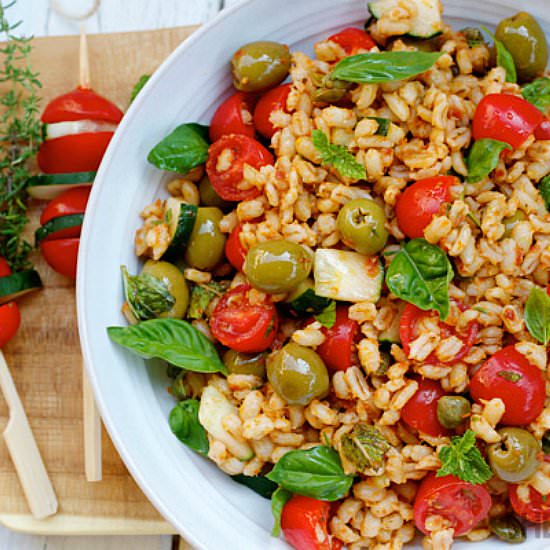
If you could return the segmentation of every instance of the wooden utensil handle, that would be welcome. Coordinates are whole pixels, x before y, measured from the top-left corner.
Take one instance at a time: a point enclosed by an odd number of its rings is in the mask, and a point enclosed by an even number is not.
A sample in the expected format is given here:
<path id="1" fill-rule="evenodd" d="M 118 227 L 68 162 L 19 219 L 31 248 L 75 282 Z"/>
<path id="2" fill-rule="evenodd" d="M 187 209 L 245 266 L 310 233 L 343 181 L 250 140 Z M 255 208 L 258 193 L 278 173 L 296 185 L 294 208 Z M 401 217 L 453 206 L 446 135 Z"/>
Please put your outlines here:
<path id="1" fill-rule="evenodd" d="M 84 441 L 85 469 L 86 479 L 91 482 L 102 481 L 102 461 L 101 418 L 95 402 L 94 394 L 89 381 L 86 370 L 83 363 L 82 375 L 83 377 L 83 419 Z"/>

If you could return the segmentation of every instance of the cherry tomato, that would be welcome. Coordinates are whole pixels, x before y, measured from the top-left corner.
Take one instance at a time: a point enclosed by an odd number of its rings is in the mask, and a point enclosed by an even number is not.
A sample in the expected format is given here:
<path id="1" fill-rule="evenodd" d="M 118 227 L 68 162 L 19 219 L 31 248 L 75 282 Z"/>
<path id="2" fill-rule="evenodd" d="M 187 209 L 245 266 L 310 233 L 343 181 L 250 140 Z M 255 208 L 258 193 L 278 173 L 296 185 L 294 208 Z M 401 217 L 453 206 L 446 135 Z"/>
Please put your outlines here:
<path id="1" fill-rule="evenodd" d="M 510 484 L 508 487 L 508 494 L 513 510 L 520 516 L 534 523 L 542 523 L 550 520 L 550 500 L 542 496 L 537 490 L 532 487 L 529 487 L 529 501 L 525 502 L 521 500 L 518 494 L 518 485 Z"/>
<path id="2" fill-rule="evenodd" d="M 419 333 L 419 323 L 431 317 L 438 318 L 439 316 L 437 312 L 432 310 L 425 312 L 412 304 L 407 303 L 403 311 L 400 321 L 400 337 L 404 352 L 408 356 L 410 352 L 410 343 L 418 337 Z M 477 321 L 473 321 L 469 324 L 465 333 L 458 332 L 455 328 L 439 320 L 440 335 L 442 340 L 451 336 L 456 336 L 463 342 L 463 346 L 459 351 L 451 360 L 443 362 L 450 365 L 454 364 L 464 357 L 469 352 L 477 337 L 479 327 Z M 436 353 L 432 353 L 426 358 L 425 363 L 432 364 L 442 363 L 437 358 Z M 463 305 L 459 305 L 459 309 L 465 309 Z"/>
<path id="3" fill-rule="evenodd" d="M 93 171 L 97 170 L 107 147 L 113 135 L 113 132 L 96 132 L 71 135 L 45 140 L 42 144 L 37 155 L 38 164 L 41 170 L 46 173 L 63 173 Z"/>
<path id="4" fill-rule="evenodd" d="M 14 337 L 20 325 L 21 318 L 19 309 L 17 304 L 12 301 L 0 306 L 0 348 L 2 348 L 10 339 Z"/>
<path id="5" fill-rule="evenodd" d="M 550 140 L 550 119 L 545 118 L 535 129 L 534 133 L 536 140 Z"/>
<path id="6" fill-rule="evenodd" d="M 66 238 L 62 239 L 42 241 L 40 244 L 41 251 L 46 261 L 54 270 L 62 275 L 71 279 L 76 279 L 77 265 L 77 260 L 80 238 Z"/>
<path id="7" fill-rule="evenodd" d="M 240 239 L 240 234 L 242 230 L 242 224 L 239 224 L 230 234 L 225 245 L 225 255 L 230 264 L 237 270 L 243 272 L 243 265 L 246 258 L 247 252 Z"/>
<path id="8" fill-rule="evenodd" d="M 238 188 L 243 179 L 243 169 L 245 163 L 256 169 L 274 162 L 272 154 L 256 140 L 244 135 L 231 134 L 223 136 L 210 146 L 206 168 L 212 186 L 219 196 L 225 200 L 233 201 L 250 200 L 260 195 L 260 190 L 255 187 L 243 190 Z M 219 156 L 224 150 L 229 150 L 233 158 L 230 166 L 227 170 L 219 172 L 217 166 Z"/>
<path id="9" fill-rule="evenodd" d="M 0 258 L 0 277 L 3 277 L 11 274 L 12 272 L 9 264 L 5 258 L 1 257 Z"/>
<path id="10" fill-rule="evenodd" d="M 115 123 L 119 123 L 123 116 L 123 112 L 115 105 L 110 101 L 89 89 L 79 87 L 74 90 L 58 97 L 52 100 L 46 107 L 41 118 L 42 122 L 47 123 L 52 123 L 79 120 L 96 120 Z"/>
<path id="11" fill-rule="evenodd" d="M 429 224 L 434 216 L 442 212 L 445 204 L 451 202 L 450 188 L 459 183 L 458 177 L 450 176 L 437 176 L 419 180 L 406 188 L 397 201 L 395 211 L 399 227 L 408 238 L 418 238 L 424 236 L 424 230 Z"/>
<path id="12" fill-rule="evenodd" d="M 506 409 L 502 420 L 503 424 L 513 426 L 522 426 L 533 422 L 543 410 L 546 394 L 544 377 L 542 372 L 528 361 L 526 357 L 517 351 L 512 344 L 498 351 L 490 357 L 472 377 L 469 387 L 472 398 L 477 402 L 498 397 L 502 399 Z"/>
<path id="13" fill-rule="evenodd" d="M 222 296 L 215 308 L 210 319 L 210 326 L 214 337 L 224 345 L 236 351 L 254 353 L 266 350 L 274 340 L 278 329 L 278 315 L 275 307 L 267 295 L 261 303 L 251 303 L 248 293 L 253 288 L 247 284 L 242 284 L 232 289 Z"/>
<path id="14" fill-rule="evenodd" d="M 224 135 L 231 134 L 242 134 L 254 139 L 255 134 L 255 129 L 252 120 L 252 113 L 254 102 L 251 95 L 241 92 L 237 92 L 222 103 L 218 108 L 214 114 L 211 121 L 209 133 L 211 142 L 214 142 Z"/>
<path id="15" fill-rule="evenodd" d="M 356 341 L 359 336 L 359 326 L 357 322 L 348 318 L 348 306 L 337 306 L 335 323 L 330 329 L 324 328 L 322 330 L 326 337 L 323 343 L 316 350 L 323 360 L 328 369 L 334 371 L 345 370 L 353 365 L 356 354 L 355 346 Z"/>
<path id="16" fill-rule="evenodd" d="M 286 102 L 291 89 L 291 84 L 284 84 L 267 92 L 261 97 L 256 106 L 254 112 L 254 125 L 260 134 L 269 139 L 275 134 L 276 130 L 270 120 L 271 113 L 278 110 L 286 111 Z"/>
<path id="17" fill-rule="evenodd" d="M 468 532 L 487 516 L 491 506 L 491 497 L 484 485 L 474 485 L 451 475 L 437 478 L 433 472 L 423 479 L 417 492 L 414 504 L 414 520 L 417 528 L 425 534 L 429 534 L 425 524 L 428 517 L 436 514 L 442 516 L 450 522 L 455 531 L 454 536 L 461 536 Z"/>
<path id="18" fill-rule="evenodd" d="M 370 36 L 364 30 L 353 27 L 349 27 L 329 37 L 328 40 L 337 43 L 343 48 L 347 55 L 354 55 L 360 50 L 370 50 L 376 46 L 376 44 Z"/>
<path id="19" fill-rule="evenodd" d="M 475 140 L 487 138 L 508 143 L 512 148 L 516 149 L 521 146 L 543 120 L 543 114 L 533 105 L 521 97 L 507 94 L 489 94 L 482 99 L 476 109 L 473 121 L 473 136 Z"/>
<path id="20" fill-rule="evenodd" d="M 410 427 L 428 435 L 435 437 L 449 435 L 450 431 L 442 426 L 437 417 L 437 404 L 439 399 L 447 394 L 438 382 L 430 379 L 419 378 L 417 380 L 419 385 L 417 391 L 409 401 L 403 407 L 401 416 L 403 421 Z"/>
<path id="21" fill-rule="evenodd" d="M 70 189 L 50 201 L 42 213 L 40 219 L 40 224 L 43 225 L 49 221 L 57 217 L 75 214 L 80 214 L 85 212 L 86 207 L 91 190 L 90 186 L 83 186 Z"/>

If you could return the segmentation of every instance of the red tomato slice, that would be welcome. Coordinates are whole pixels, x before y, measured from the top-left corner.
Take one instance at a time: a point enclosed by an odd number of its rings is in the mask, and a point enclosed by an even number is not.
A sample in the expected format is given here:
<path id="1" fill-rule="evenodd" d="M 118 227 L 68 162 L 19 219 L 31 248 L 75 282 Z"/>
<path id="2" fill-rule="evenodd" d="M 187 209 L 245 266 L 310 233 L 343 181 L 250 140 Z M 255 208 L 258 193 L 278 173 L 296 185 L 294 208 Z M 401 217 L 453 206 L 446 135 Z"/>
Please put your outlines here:
<path id="1" fill-rule="evenodd" d="M 113 135 L 113 132 L 95 132 L 70 135 L 44 141 L 41 146 L 37 156 L 38 165 L 44 173 L 63 173 L 93 171 L 97 170 L 107 147 Z"/>
<path id="2" fill-rule="evenodd" d="M 225 255 L 230 264 L 237 270 L 241 272 L 243 271 L 243 265 L 246 258 L 247 252 L 240 239 L 240 234 L 242 230 L 242 224 L 239 224 L 231 233 L 228 238 L 225 245 Z"/>
<path id="3" fill-rule="evenodd" d="M 245 283 L 232 289 L 222 296 L 215 308 L 210 319 L 210 326 L 214 337 L 224 345 L 236 351 L 254 353 L 266 350 L 274 340 L 278 329 L 278 317 L 277 310 L 267 295 L 262 303 L 250 303 L 248 292 L 253 288 Z"/>
<path id="4" fill-rule="evenodd" d="M 424 236 L 424 230 L 436 214 L 442 213 L 445 204 L 451 202 L 451 196 L 450 191 L 451 187 L 460 183 L 458 178 L 451 176 L 438 176 L 419 180 L 406 188 L 397 201 L 395 209 L 398 225 L 408 238 L 419 238 Z"/>
<path id="5" fill-rule="evenodd" d="M 255 134 L 255 130 L 252 118 L 252 113 L 254 105 L 254 99 L 250 94 L 246 94 L 242 92 L 237 92 L 222 103 L 218 108 L 214 114 L 211 121 L 209 132 L 211 142 L 214 142 L 224 135 L 231 134 L 242 134 L 254 139 Z"/>
<path id="6" fill-rule="evenodd" d="M 355 27 L 349 27 L 329 37 L 328 40 L 337 43 L 343 48 L 347 55 L 353 55 L 362 50 L 370 50 L 376 46 L 376 44 L 372 38 L 363 30 Z"/>
<path id="7" fill-rule="evenodd" d="M 251 200 L 260 194 L 260 190 L 255 187 L 244 190 L 238 188 L 243 179 L 243 169 L 245 163 L 256 169 L 274 162 L 272 154 L 256 140 L 244 135 L 231 134 L 223 136 L 210 146 L 206 168 L 208 176 L 214 189 L 222 199 L 230 201 Z M 218 158 L 225 149 L 231 151 L 233 158 L 231 165 L 227 170 L 219 172 L 217 166 Z"/>
<path id="8" fill-rule="evenodd" d="M 357 322 L 348 318 L 348 306 L 338 306 L 336 310 L 336 322 L 330 329 L 324 328 L 322 330 L 326 337 L 323 343 L 316 350 L 329 370 L 335 371 L 347 369 L 353 365 L 356 358 L 356 349 L 355 345 L 359 335 L 359 326 Z"/>
<path id="9" fill-rule="evenodd" d="M 537 140 L 550 140 L 550 119 L 545 119 L 535 128 L 534 135 Z"/>
<path id="10" fill-rule="evenodd" d="M 278 110 L 286 111 L 286 102 L 291 89 L 291 84 L 284 84 L 265 93 L 258 102 L 254 111 L 254 125 L 259 133 L 270 140 L 277 130 L 273 125 L 270 120 L 271 113 Z"/>
<path id="11" fill-rule="evenodd" d="M 76 279 L 78 250 L 80 238 L 67 238 L 62 239 L 43 241 L 40 244 L 41 251 L 46 261 L 54 270 L 62 275 L 71 279 Z"/>
<path id="12" fill-rule="evenodd" d="M 537 490 L 532 487 L 529 487 L 529 501 L 525 502 L 519 498 L 517 490 L 518 490 L 518 485 L 510 484 L 508 487 L 508 494 L 513 510 L 520 516 L 534 523 L 542 523 L 550 520 L 550 498 L 543 497 Z"/>
<path id="13" fill-rule="evenodd" d="M 545 385 L 545 380 L 542 372 L 528 361 L 526 357 L 517 351 L 514 346 L 507 346 L 491 356 L 472 377 L 469 387 L 472 398 L 477 402 L 498 397 L 503 400 L 506 410 L 502 419 L 503 425 L 522 426 L 533 422 L 543 410 L 546 396 Z"/>
<path id="14" fill-rule="evenodd" d="M 0 258 L 0 277 L 3 277 L 11 274 L 12 272 L 11 268 L 9 264 L 5 258 L 1 257 Z"/>
<path id="15" fill-rule="evenodd" d="M 85 212 L 88 200 L 91 190 L 90 186 L 83 186 L 68 190 L 50 201 L 42 213 L 40 219 L 40 224 L 43 225 L 49 221 L 57 217 L 75 214 L 80 214 Z"/>
<path id="16" fill-rule="evenodd" d="M 424 319 L 432 317 L 439 318 L 438 312 L 432 310 L 428 311 L 424 311 L 412 304 L 407 303 L 403 311 L 400 322 L 400 337 L 404 352 L 409 356 L 410 350 L 410 343 L 418 337 L 419 333 L 419 323 Z M 464 357 L 468 353 L 475 342 L 477 337 L 479 327 L 477 321 L 473 321 L 468 324 L 467 331 L 463 333 L 458 332 L 455 327 L 449 325 L 439 320 L 439 326 L 442 340 L 451 336 L 457 336 L 464 344 L 457 354 L 451 360 L 444 362 L 439 361 L 433 352 L 426 358 L 425 363 L 430 364 L 444 363 L 450 365 L 454 364 Z M 460 310 L 465 309 L 463 305 L 459 305 Z"/>
<path id="17" fill-rule="evenodd" d="M 543 120 L 543 114 L 533 105 L 521 97 L 507 94 L 489 94 L 482 99 L 476 109 L 473 121 L 473 136 L 475 140 L 487 138 L 507 143 L 515 149 L 521 146 Z"/>
<path id="18" fill-rule="evenodd" d="M 47 123 L 52 123 L 77 120 L 96 120 L 115 123 L 119 123 L 123 116 L 123 112 L 115 105 L 110 101 L 90 89 L 78 87 L 74 90 L 58 97 L 52 100 L 46 107 L 41 118 L 42 122 Z"/>
<path id="19" fill-rule="evenodd" d="M 474 485 L 451 475 L 437 478 L 433 473 L 423 479 L 417 492 L 414 504 L 414 520 L 417 528 L 425 534 L 429 534 L 425 524 L 428 517 L 432 515 L 439 515 L 447 519 L 453 525 L 455 538 L 468 532 L 487 516 L 491 506 L 491 497 L 484 485 Z"/>
<path id="20" fill-rule="evenodd" d="M 0 306 L 0 349 L 10 340 L 14 337 L 18 330 L 21 320 L 20 312 L 17 304 L 12 301 Z"/>

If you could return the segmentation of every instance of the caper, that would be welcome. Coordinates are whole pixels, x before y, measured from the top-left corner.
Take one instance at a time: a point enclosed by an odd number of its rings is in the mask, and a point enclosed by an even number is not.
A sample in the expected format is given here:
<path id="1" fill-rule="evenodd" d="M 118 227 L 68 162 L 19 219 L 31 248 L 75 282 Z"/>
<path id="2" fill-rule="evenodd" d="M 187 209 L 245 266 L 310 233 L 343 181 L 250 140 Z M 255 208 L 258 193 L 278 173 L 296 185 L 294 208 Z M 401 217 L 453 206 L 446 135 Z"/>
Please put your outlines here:
<path id="1" fill-rule="evenodd" d="M 180 371 L 179 373 L 173 381 L 170 390 L 170 392 L 176 400 L 181 401 L 187 398 L 187 392 L 184 385 L 184 379 L 186 374 L 186 371 L 179 369 Z"/>
<path id="2" fill-rule="evenodd" d="M 539 456 L 541 449 L 539 443 L 531 433 L 523 429 L 515 427 L 506 427 L 497 431 L 502 436 L 502 440 L 498 443 L 492 444 L 488 449 L 488 455 L 489 463 L 496 475 L 506 482 L 513 483 L 517 483 L 528 479 L 537 469 L 539 465 Z"/>
<path id="3" fill-rule="evenodd" d="M 387 372 L 392 363 L 392 358 L 390 353 L 386 351 L 380 351 L 380 359 L 379 366 L 376 372 L 377 376 L 384 376 Z"/>
<path id="4" fill-rule="evenodd" d="M 336 103 L 345 97 L 352 83 L 336 79 L 331 79 L 327 74 L 321 78 L 317 80 L 318 84 L 316 84 L 317 88 L 313 93 L 312 96 L 313 101 L 317 102 Z"/>
<path id="5" fill-rule="evenodd" d="M 273 41 L 257 41 L 245 45 L 235 52 L 231 62 L 235 89 L 246 92 L 256 92 L 265 90 L 276 86 L 284 80 L 288 74 L 290 66 L 290 54 L 288 46 Z"/>
<path id="6" fill-rule="evenodd" d="M 519 521 L 516 517 L 512 515 L 490 518 L 489 526 L 492 533 L 500 539 L 506 542 L 513 543 L 523 543 L 526 539 L 526 534 L 524 526 Z"/>
<path id="7" fill-rule="evenodd" d="M 219 223 L 223 216 L 222 212 L 219 208 L 213 207 L 202 207 L 197 210 L 197 214 L 194 226 L 186 249 L 184 258 L 188 265 L 199 270 L 207 270 L 212 269 L 218 265 L 224 256 L 225 236 L 220 230 Z"/>
<path id="8" fill-rule="evenodd" d="M 262 379 L 264 379 L 266 375 L 266 369 L 265 365 L 266 361 L 266 353 L 248 354 L 231 350 L 227 350 L 223 356 L 223 362 L 226 367 L 229 374 L 240 374 L 255 375 Z"/>
<path id="9" fill-rule="evenodd" d="M 230 208 L 232 203 L 221 198 L 216 192 L 212 186 L 210 180 L 206 174 L 201 180 L 199 184 L 199 188 L 200 200 L 201 205 L 213 207 L 217 207 L 223 210 Z"/>
<path id="10" fill-rule="evenodd" d="M 307 249 L 300 245 L 284 240 L 276 240 L 257 244 L 248 251 L 244 267 L 244 271 L 253 287 L 268 293 L 282 293 L 291 291 L 310 274 L 312 266 L 312 255 Z"/>
<path id="11" fill-rule="evenodd" d="M 504 218 L 502 223 L 505 225 L 505 231 L 502 238 L 511 238 L 513 229 L 517 223 L 526 219 L 526 215 L 522 210 L 518 209 L 514 215 Z"/>
<path id="12" fill-rule="evenodd" d="M 443 396 L 438 400 L 437 407 L 437 418 L 442 426 L 448 429 L 455 429 L 464 422 L 471 411 L 471 404 L 467 399 L 461 396 Z"/>
<path id="13" fill-rule="evenodd" d="M 159 315 L 159 317 L 177 318 L 179 319 L 183 318 L 187 310 L 189 303 L 189 292 L 187 284 L 181 271 L 175 266 L 168 262 L 160 261 L 148 260 L 143 267 L 142 272 L 153 276 L 163 281 L 167 286 L 168 290 L 175 300 L 173 307 L 168 311 Z"/>
<path id="14" fill-rule="evenodd" d="M 267 361 L 267 378 L 277 393 L 288 403 L 292 405 L 307 405 L 314 399 L 324 398 L 328 393 L 329 387 L 329 377 L 325 364 L 317 353 L 311 349 L 293 343 L 289 343 L 269 357 Z"/>

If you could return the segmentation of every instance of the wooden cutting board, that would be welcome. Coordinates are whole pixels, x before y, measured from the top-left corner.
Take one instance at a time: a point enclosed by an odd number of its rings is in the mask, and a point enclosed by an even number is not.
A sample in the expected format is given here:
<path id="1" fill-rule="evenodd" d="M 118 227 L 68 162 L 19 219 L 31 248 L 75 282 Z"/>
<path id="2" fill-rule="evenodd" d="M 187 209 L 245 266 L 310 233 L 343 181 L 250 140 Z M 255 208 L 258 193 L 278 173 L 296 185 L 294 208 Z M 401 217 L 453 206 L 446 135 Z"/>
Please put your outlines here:
<path id="1" fill-rule="evenodd" d="M 53 517 L 39 522 L 32 518 L 6 447 L 0 437 L 0 522 L 10 529 L 38 534 L 152 534 L 173 533 L 174 529 L 164 521 L 142 493 L 127 471 L 107 435 L 103 432 L 103 482 L 87 483 L 84 473 L 81 358 L 76 319 L 74 284 L 51 270 L 38 253 L 33 253 L 32 260 L 42 277 L 44 289 L 19 301 L 23 321 L 19 333 L 6 347 L 4 351 L 59 500 L 59 513 Z M 174 48 L 193 31 L 193 26 L 166 30 L 89 36 L 88 44 L 90 56 L 92 88 L 113 101 L 123 110 L 127 108 L 132 87 L 143 73 L 152 73 Z M 39 71 L 42 84 L 43 108 L 50 99 L 76 87 L 78 75 L 78 37 L 35 38 L 32 59 L 33 69 Z M 27 235 L 30 242 L 45 203 L 32 202 Z M 0 431 L 4 429 L 8 419 L 7 405 L 0 396 Z"/>

